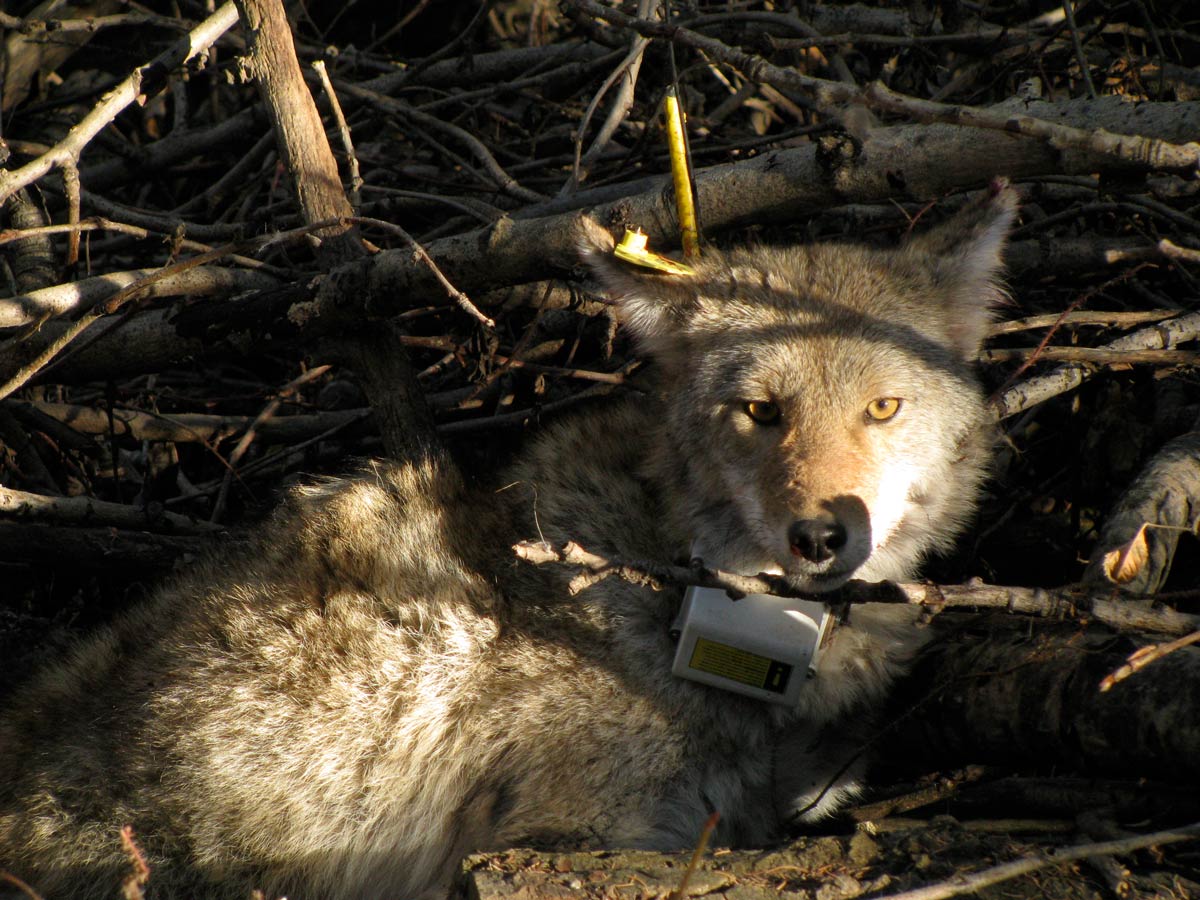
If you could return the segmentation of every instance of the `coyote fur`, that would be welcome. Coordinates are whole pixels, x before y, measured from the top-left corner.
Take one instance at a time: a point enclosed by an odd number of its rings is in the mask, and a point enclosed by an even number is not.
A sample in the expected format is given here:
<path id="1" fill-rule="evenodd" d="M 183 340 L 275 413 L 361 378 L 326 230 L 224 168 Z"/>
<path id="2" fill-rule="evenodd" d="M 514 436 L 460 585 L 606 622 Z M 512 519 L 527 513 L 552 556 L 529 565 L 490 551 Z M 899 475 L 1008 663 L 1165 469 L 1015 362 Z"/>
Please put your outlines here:
<path id="1" fill-rule="evenodd" d="M 510 547 L 524 539 L 571 540 L 611 557 L 671 561 L 697 554 L 728 569 L 786 572 L 798 586 L 827 591 L 851 579 L 906 579 L 928 552 L 946 548 L 970 516 L 989 456 L 990 428 L 972 366 L 996 300 L 1002 250 L 1016 205 L 1013 189 L 1000 183 L 950 221 L 892 251 L 834 244 L 705 252 L 690 274 L 664 274 L 618 262 L 609 232 L 585 218 L 578 229 L 582 259 L 614 300 L 621 320 L 655 366 L 653 391 L 589 409 L 548 429 L 489 485 L 471 485 L 442 459 L 370 463 L 357 475 L 296 488 L 246 550 L 201 563 L 31 680 L 0 715 L 0 865 L 50 898 L 113 897 L 130 869 L 119 835 L 128 824 L 150 865 L 149 888 L 156 897 L 246 897 L 251 888 L 294 899 L 437 896 L 468 852 L 524 844 L 673 849 L 691 846 L 712 810 L 722 813 L 715 840 L 736 846 L 767 842 L 798 811 L 821 815 L 854 789 L 854 772 L 822 793 L 844 763 L 837 738 L 864 718 L 921 639 L 906 608 L 863 606 L 835 629 L 797 709 L 764 703 L 673 677 L 671 626 L 682 596 L 607 578 L 572 597 L 568 567 L 518 563 Z"/>

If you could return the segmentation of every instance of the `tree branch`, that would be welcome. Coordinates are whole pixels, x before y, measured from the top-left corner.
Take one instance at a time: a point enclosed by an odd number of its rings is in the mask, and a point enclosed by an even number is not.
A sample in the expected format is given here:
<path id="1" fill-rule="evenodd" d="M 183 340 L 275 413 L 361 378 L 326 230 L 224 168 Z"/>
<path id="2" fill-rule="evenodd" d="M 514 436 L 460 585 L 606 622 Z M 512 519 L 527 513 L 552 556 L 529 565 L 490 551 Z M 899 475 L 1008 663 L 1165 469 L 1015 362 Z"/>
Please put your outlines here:
<path id="1" fill-rule="evenodd" d="M 230 2 L 224 4 L 211 16 L 189 33 L 186 40 L 178 43 L 148 63 L 135 69 L 133 73 L 102 98 L 99 104 L 68 132 L 67 136 L 47 152 L 18 169 L 0 172 L 0 205 L 16 191 L 31 184 L 53 169 L 67 164 L 77 165 L 84 148 L 99 132 L 110 124 L 122 110 L 158 87 L 158 82 L 165 74 L 204 52 L 237 21 L 237 8 Z"/>
<path id="2" fill-rule="evenodd" d="M 1171 635 L 1182 635 L 1200 629 L 1200 617 L 1157 606 L 1149 597 L 1141 603 L 1122 598 L 1114 601 L 1111 591 L 1097 592 L 1075 587 L 1048 589 L 971 583 L 963 585 L 873 583 L 853 581 L 835 591 L 817 594 L 795 589 L 787 577 L 767 574 L 747 576 L 698 565 L 687 567 L 637 560 L 610 559 L 588 551 L 571 541 L 557 547 L 541 542 L 526 541 L 514 545 L 513 551 L 520 559 L 535 564 L 560 563 L 584 568 L 587 572 L 572 580 L 568 589 L 575 594 L 601 579 L 614 576 L 657 589 L 665 583 L 716 588 L 730 593 L 733 598 L 757 593 L 811 600 L 820 600 L 830 604 L 895 603 L 920 605 L 934 613 L 947 609 L 987 609 L 1046 618 L 1100 622 L 1118 631 L 1148 631 Z"/>

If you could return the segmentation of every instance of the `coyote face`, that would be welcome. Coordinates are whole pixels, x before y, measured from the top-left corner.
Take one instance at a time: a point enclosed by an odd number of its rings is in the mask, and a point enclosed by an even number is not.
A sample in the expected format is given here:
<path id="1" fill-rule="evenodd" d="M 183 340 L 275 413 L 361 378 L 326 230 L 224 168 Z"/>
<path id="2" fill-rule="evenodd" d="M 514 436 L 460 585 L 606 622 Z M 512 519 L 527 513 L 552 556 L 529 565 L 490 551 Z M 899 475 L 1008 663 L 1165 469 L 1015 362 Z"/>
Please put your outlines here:
<path id="1" fill-rule="evenodd" d="M 587 229 L 583 255 L 616 296 L 627 324 L 661 367 L 662 418 L 651 459 L 656 475 L 666 482 L 694 554 L 729 569 L 786 573 L 808 590 L 832 590 L 853 576 L 871 580 L 907 578 L 927 550 L 946 546 L 970 512 L 986 455 L 980 442 L 983 408 L 971 366 L 999 291 L 995 283 L 1003 240 L 1014 213 L 1012 191 L 1000 190 L 985 203 L 895 252 L 835 245 L 706 253 L 691 275 L 665 275 L 625 267 L 610 256 L 607 232 Z"/>

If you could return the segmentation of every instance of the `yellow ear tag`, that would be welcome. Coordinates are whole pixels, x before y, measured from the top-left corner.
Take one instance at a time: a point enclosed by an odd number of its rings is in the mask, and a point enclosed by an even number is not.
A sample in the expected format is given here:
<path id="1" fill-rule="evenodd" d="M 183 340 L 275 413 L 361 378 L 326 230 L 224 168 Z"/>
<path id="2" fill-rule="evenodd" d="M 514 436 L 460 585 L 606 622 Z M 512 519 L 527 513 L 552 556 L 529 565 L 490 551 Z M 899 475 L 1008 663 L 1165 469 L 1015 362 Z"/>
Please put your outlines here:
<path id="1" fill-rule="evenodd" d="M 647 249 L 648 236 L 639 229 L 635 231 L 626 229 L 623 239 L 614 250 L 614 255 L 621 260 L 640 266 L 675 275 L 693 275 L 692 267 L 652 252 Z"/>

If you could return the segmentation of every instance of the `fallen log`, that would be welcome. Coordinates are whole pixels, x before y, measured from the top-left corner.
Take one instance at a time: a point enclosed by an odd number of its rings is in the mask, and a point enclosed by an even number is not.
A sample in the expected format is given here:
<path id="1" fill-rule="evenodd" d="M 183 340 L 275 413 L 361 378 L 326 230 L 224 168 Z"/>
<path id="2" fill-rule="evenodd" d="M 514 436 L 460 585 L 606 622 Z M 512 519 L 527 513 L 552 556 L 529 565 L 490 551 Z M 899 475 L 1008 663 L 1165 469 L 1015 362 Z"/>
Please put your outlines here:
<path id="1" fill-rule="evenodd" d="M 1035 628 L 993 615 L 954 622 L 948 617 L 934 626 L 945 632 L 927 648 L 893 696 L 888 718 L 895 723 L 884 740 L 889 758 L 919 759 L 926 770 L 949 768 L 968 762 L 1000 765 L 1046 772 L 1064 770 L 1133 778 L 1167 778 L 1193 784 L 1200 775 L 1200 651 L 1194 645 L 1166 655 L 1102 692 L 1101 683 L 1149 640 L 1116 635 L 1104 629 L 1065 625 L 1040 625 Z"/>

